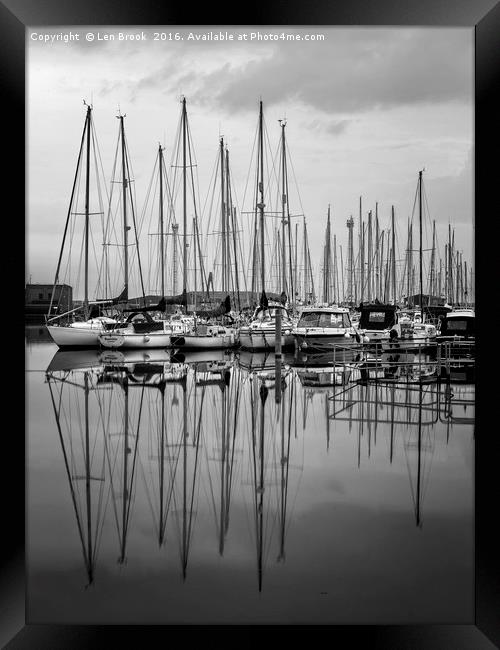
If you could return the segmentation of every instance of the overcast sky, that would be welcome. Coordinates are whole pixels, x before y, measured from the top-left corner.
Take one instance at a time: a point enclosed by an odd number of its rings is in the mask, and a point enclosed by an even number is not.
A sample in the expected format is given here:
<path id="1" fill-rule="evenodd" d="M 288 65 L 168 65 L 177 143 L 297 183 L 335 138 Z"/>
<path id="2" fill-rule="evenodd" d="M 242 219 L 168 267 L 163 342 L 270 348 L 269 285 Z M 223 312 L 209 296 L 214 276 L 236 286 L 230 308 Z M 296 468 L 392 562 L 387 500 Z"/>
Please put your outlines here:
<path id="1" fill-rule="evenodd" d="M 297 188 L 291 177 L 290 212 L 306 214 L 313 258 L 319 271 L 328 203 L 332 209 L 333 230 L 346 255 L 347 230 L 344 223 L 351 214 L 357 219 L 361 194 L 364 215 L 377 204 L 382 227 L 388 227 L 392 203 L 395 207 L 400 251 L 404 250 L 407 218 L 411 217 L 419 169 L 423 169 L 430 219 L 437 219 L 439 246 L 445 243 L 448 221 L 456 228 L 456 246 L 473 263 L 473 29 L 456 28 L 252 28 L 209 27 L 185 28 L 92 28 L 32 29 L 27 30 L 28 166 L 27 281 L 52 283 L 69 200 L 85 113 L 82 100 L 92 101 L 106 180 L 109 184 L 117 136 L 117 108 L 126 114 L 126 129 L 135 177 L 139 213 L 144 203 L 159 140 L 166 146 L 166 160 L 170 159 L 180 112 L 180 97 L 185 94 L 196 157 L 201 201 L 205 202 L 221 133 L 228 144 L 239 210 L 253 210 L 250 190 L 242 204 L 246 182 L 253 183 L 254 173 L 248 174 L 261 98 L 272 151 L 277 149 L 280 132 L 278 119 L 287 117 L 287 137 Z M 324 34 L 324 41 L 240 41 L 237 35 L 255 33 Z M 234 34 L 235 41 L 188 41 L 188 34 L 218 34 L 219 30 Z M 81 40 L 69 42 L 32 40 L 35 35 L 67 33 L 79 34 Z M 154 41 L 153 32 L 180 32 L 184 41 Z M 144 31 L 147 41 L 119 42 L 118 34 Z M 97 41 L 97 32 L 116 35 L 115 41 Z M 94 42 L 85 41 L 87 31 L 96 34 Z"/>

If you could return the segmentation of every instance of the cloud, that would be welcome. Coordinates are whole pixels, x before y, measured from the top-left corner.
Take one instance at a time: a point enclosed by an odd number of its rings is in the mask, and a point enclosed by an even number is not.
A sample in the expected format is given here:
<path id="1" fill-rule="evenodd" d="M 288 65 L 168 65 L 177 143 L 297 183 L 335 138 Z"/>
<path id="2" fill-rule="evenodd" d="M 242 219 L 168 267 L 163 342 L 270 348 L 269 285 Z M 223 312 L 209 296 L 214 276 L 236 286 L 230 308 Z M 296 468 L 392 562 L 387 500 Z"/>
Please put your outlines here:
<path id="1" fill-rule="evenodd" d="M 473 94 L 473 36 L 462 29 L 443 29 L 370 29 L 362 30 L 327 29 L 326 41 L 312 44 L 305 42 L 285 43 L 269 48 L 265 56 L 232 66 L 227 63 L 205 74 L 201 73 L 197 78 L 198 87 L 191 99 L 205 102 L 209 100 L 225 112 L 253 110 L 256 97 L 263 97 L 267 105 L 283 102 L 298 101 L 329 113 L 350 113 L 422 103 L 451 102 L 471 102 Z"/>

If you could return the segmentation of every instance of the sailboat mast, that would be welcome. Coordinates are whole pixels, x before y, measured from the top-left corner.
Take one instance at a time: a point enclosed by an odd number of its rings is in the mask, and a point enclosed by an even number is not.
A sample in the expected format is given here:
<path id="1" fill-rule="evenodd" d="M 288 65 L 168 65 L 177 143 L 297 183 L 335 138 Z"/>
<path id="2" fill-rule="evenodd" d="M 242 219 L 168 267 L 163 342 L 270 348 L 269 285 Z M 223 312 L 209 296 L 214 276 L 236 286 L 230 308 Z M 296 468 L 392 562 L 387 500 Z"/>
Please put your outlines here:
<path id="1" fill-rule="evenodd" d="M 372 213 L 371 209 L 368 213 L 368 231 L 367 270 L 367 298 L 370 303 L 373 299 L 373 293 L 372 288 L 373 284 L 372 253 Z"/>
<path id="2" fill-rule="evenodd" d="M 376 202 L 375 211 L 375 287 L 374 291 L 375 293 L 375 297 L 379 297 L 381 293 L 380 288 L 380 235 L 378 213 L 378 202 Z"/>
<path id="3" fill-rule="evenodd" d="M 393 293 L 394 305 L 396 305 L 396 271 L 395 248 L 395 234 L 394 211 L 394 206 L 392 206 L 392 220 L 391 218 L 392 224 L 392 275 Z"/>
<path id="4" fill-rule="evenodd" d="M 197 303 L 197 265 L 196 261 L 197 251 L 197 236 L 196 238 L 197 227 L 196 216 L 193 219 L 193 250 L 194 280 L 193 284 L 194 292 L 194 310 L 196 313 Z"/>
<path id="5" fill-rule="evenodd" d="M 91 107 L 88 105 L 87 112 L 87 137 L 86 170 L 85 193 L 85 255 L 85 263 L 84 298 L 84 316 L 86 320 L 89 314 L 88 301 L 89 303 L 88 284 L 89 238 L 89 203 L 90 181 L 90 152 L 91 130 Z"/>
<path id="6" fill-rule="evenodd" d="M 328 206 L 327 220 L 326 239 L 324 253 L 324 282 L 323 301 L 329 304 L 331 295 L 330 291 L 331 283 L 331 267 L 330 263 L 331 259 L 330 257 L 331 253 L 330 232 L 330 203 Z"/>
<path id="7" fill-rule="evenodd" d="M 122 177 L 123 225 L 124 264 L 124 288 L 125 294 L 128 298 L 128 235 L 127 212 L 127 189 L 126 166 L 126 160 L 125 141 L 123 116 L 119 114 L 120 124 L 121 142 L 122 164 Z"/>
<path id="8" fill-rule="evenodd" d="M 364 237 L 362 215 L 362 198 L 360 195 L 359 204 L 359 247 L 360 251 L 359 255 L 360 271 L 360 301 L 363 302 L 364 300 Z"/>
<path id="9" fill-rule="evenodd" d="M 307 304 L 308 296 L 308 267 L 307 244 L 307 232 L 305 218 L 304 216 L 303 227 L 303 285 L 302 289 L 303 291 L 304 299 Z"/>
<path id="10" fill-rule="evenodd" d="M 465 279 L 464 294 L 464 300 L 466 309 L 469 305 L 468 304 L 469 299 L 468 294 L 468 284 L 467 280 L 468 276 L 467 263 L 465 259 L 464 264 L 464 274 L 463 274 Z"/>
<path id="11" fill-rule="evenodd" d="M 431 261 L 430 276 L 429 289 L 429 293 L 431 296 L 436 294 L 436 290 L 435 285 L 436 285 L 435 260 L 435 240 L 436 236 L 435 227 L 435 219 L 433 222 L 433 235 L 432 240 Z"/>
<path id="12" fill-rule="evenodd" d="M 220 138 L 220 165 L 221 169 L 220 173 L 221 187 L 221 216 L 222 238 L 222 291 L 227 292 L 226 279 L 226 268 L 227 264 L 226 255 L 226 234 L 225 230 L 226 226 L 225 209 L 225 193 L 224 164 L 224 147 L 223 137 Z"/>
<path id="13" fill-rule="evenodd" d="M 286 258 L 285 235 L 285 228 L 286 224 L 285 209 L 287 199 L 286 192 L 286 185 L 285 150 L 285 131 L 286 121 L 279 120 L 282 132 L 281 142 L 282 146 L 281 156 L 282 168 L 281 172 L 282 176 L 282 231 L 281 252 L 282 258 L 281 269 L 282 273 L 281 282 L 281 290 L 286 293 L 287 288 L 286 285 Z"/>
<path id="14" fill-rule="evenodd" d="M 159 149 L 158 153 L 159 157 L 159 185 L 160 189 L 159 196 L 159 208 L 160 214 L 159 213 L 160 228 L 160 257 L 161 279 L 161 297 L 164 297 L 165 293 L 164 276 L 165 275 L 164 268 L 164 217 L 163 194 L 163 150 L 161 144 L 159 144 Z"/>
<path id="15" fill-rule="evenodd" d="M 419 282 L 420 286 L 419 287 L 420 298 L 419 302 L 420 304 L 422 323 L 424 319 L 423 298 L 423 264 L 422 227 L 422 171 L 419 171 Z"/>
<path id="16" fill-rule="evenodd" d="M 338 267 L 337 254 L 336 235 L 334 235 L 334 241 L 333 248 L 334 246 L 333 257 L 333 276 L 334 280 L 333 295 L 333 301 L 336 305 L 339 301 L 340 303 L 339 294 Z"/>
<path id="17" fill-rule="evenodd" d="M 411 278 L 412 256 L 412 229 L 411 231 L 412 225 L 410 224 L 410 220 L 408 220 L 407 250 L 407 270 L 406 268 L 407 276 L 407 304 L 410 308 L 411 300 L 410 302 L 411 292 Z"/>
<path id="18" fill-rule="evenodd" d="M 183 166 L 182 164 L 183 172 L 183 300 L 185 296 L 187 302 L 187 297 L 186 293 L 187 289 L 187 185 L 186 152 L 186 100 L 183 96 L 182 103 L 182 129 L 183 151 Z"/>
<path id="19" fill-rule="evenodd" d="M 59 281 L 59 276 L 62 258 L 69 224 L 73 203 L 80 167 L 83 152 L 85 145 L 85 138 L 87 130 L 89 126 L 89 113 L 90 107 L 88 107 L 84 124 L 78 157 L 69 206 L 59 256 L 55 276 L 48 313 L 49 317 L 52 313 L 52 308 L 54 297 L 56 294 L 56 286 Z M 68 305 L 68 311 L 70 308 Z"/>
<path id="20" fill-rule="evenodd" d="M 260 224 L 261 246 L 261 279 L 262 291 L 264 291 L 265 285 L 265 253 L 264 248 L 265 244 L 264 227 L 264 181 L 263 144 L 263 105 L 261 100 L 259 103 L 260 108 L 259 113 L 259 180 L 258 187 L 260 196 L 260 200 L 257 206 L 260 213 Z"/>
<path id="21" fill-rule="evenodd" d="M 449 224 L 448 233 L 448 253 L 447 257 L 448 263 L 448 272 L 447 276 L 448 290 L 448 300 L 450 305 L 453 304 L 453 284 L 452 261 L 452 256 L 451 233 L 451 224 Z"/>

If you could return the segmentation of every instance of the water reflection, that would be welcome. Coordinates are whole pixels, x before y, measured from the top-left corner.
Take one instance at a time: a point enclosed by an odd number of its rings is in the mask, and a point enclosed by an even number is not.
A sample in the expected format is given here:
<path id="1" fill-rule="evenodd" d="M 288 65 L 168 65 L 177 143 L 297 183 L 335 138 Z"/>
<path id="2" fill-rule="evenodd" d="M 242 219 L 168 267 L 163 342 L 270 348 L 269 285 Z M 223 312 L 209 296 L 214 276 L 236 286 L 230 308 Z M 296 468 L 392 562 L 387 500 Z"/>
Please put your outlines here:
<path id="1" fill-rule="evenodd" d="M 230 535 L 233 490 L 240 490 L 247 514 L 248 533 L 253 540 L 258 591 L 263 590 L 265 569 L 271 558 L 280 563 L 286 559 L 286 537 L 293 533 L 288 518 L 298 495 L 304 464 L 304 444 L 310 416 L 324 431 L 325 451 L 334 454 L 336 425 L 346 423 L 359 467 L 370 460 L 380 430 L 387 445 L 386 462 L 392 464 L 396 456 L 406 464 L 415 525 L 421 529 L 436 440 L 436 425 L 445 424 L 447 445 L 453 426 L 474 422 L 474 391 L 471 385 L 462 386 L 440 381 L 433 361 L 407 354 L 395 371 L 383 360 L 351 357 L 333 361 L 330 355 L 287 355 L 280 359 L 268 354 L 218 352 L 185 354 L 156 351 L 79 351 L 57 351 L 45 372 L 83 559 L 87 586 L 94 582 L 102 536 L 114 537 L 118 564 L 127 565 L 127 540 L 134 523 L 135 502 L 148 503 L 158 547 L 177 546 L 182 580 L 186 580 L 198 515 L 212 514 L 218 555 L 222 558 Z"/>
<path id="2" fill-rule="evenodd" d="M 72 622 L 318 622 L 410 621 L 408 611 L 418 612 L 413 619 L 463 621 L 474 610 L 464 591 L 473 585 L 473 463 L 474 385 L 466 381 L 457 382 L 439 372 L 438 358 L 414 357 L 394 372 L 392 363 L 373 353 L 332 358 L 329 354 L 259 354 L 217 351 L 184 353 L 164 350 L 55 351 L 53 344 L 41 344 L 28 350 L 29 534 L 29 620 Z M 367 596 L 359 606 L 359 589 Z"/>

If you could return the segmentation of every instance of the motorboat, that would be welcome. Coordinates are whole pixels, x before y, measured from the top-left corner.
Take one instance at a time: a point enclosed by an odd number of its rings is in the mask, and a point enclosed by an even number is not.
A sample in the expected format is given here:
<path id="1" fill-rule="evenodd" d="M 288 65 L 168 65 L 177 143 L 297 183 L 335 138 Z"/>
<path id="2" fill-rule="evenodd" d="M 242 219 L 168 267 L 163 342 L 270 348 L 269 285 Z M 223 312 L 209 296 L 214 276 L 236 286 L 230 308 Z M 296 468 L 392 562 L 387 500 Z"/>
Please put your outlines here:
<path id="1" fill-rule="evenodd" d="M 297 348 L 305 350 L 329 348 L 336 345 L 343 346 L 361 342 L 361 337 L 352 325 L 348 309 L 339 307 L 306 307 L 301 312 L 299 320 L 292 332 L 295 338 Z"/>

